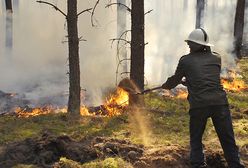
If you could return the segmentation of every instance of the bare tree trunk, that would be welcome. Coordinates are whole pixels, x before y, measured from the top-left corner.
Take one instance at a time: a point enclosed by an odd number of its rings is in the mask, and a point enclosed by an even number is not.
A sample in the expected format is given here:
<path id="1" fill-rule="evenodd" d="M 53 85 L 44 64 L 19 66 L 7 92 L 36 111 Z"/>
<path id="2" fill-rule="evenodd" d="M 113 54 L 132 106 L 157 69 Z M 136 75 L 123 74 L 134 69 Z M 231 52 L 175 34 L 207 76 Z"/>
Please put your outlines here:
<path id="1" fill-rule="evenodd" d="M 127 29 L 126 20 L 127 10 L 124 6 L 120 5 L 117 5 L 117 37 L 119 38 Z M 125 42 L 120 41 L 119 46 L 117 46 L 117 52 L 119 56 L 120 60 L 119 61 L 123 60 L 127 60 L 127 51 L 125 46 Z M 121 65 L 121 72 L 128 72 L 128 70 L 127 61 L 122 61 Z M 117 0 L 117 3 L 121 3 L 125 5 L 126 5 L 126 0 Z M 122 38 L 124 38 L 123 36 Z"/>
<path id="2" fill-rule="evenodd" d="M 6 12 L 6 30 L 5 37 L 6 35 L 5 41 L 5 45 L 7 50 L 12 50 L 13 44 L 13 17 L 12 12 L 13 14 L 12 1 L 10 0 L 5 0 Z"/>
<path id="3" fill-rule="evenodd" d="M 197 0 L 196 11 L 196 23 L 195 28 L 198 28 L 203 27 L 204 21 L 204 14 L 205 0 Z"/>
<path id="4" fill-rule="evenodd" d="M 6 11 L 8 11 L 8 10 L 12 11 L 12 0 L 5 0 L 6 7 Z"/>
<path id="5" fill-rule="evenodd" d="M 78 30 L 77 23 L 78 19 L 77 14 L 77 0 L 67 0 L 67 6 L 68 10 L 67 17 L 68 35 L 69 45 L 69 95 L 68 108 L 68 112 L 75 115 L 79 115 L 80 113 L 80 75 L 79 54 L 79 45 Z"/>
<path id="6" fill-rule="evenodd" d="M 131 39 L 131 72 L 130 76 L 132 80 L 136 83 L 139 88 L 139 89 L 143 90 L 144 88 L 144 0 L 132 0 L 131 2 L 132 6 L 131 19 L 132 20 L 131 27 L 132 32 Z"/>
<path id="7" fill-rule="evenodd" d="M 242 45 L 243 36 L 244 26 L 244 21 L 245 5 L 245 0 L 238 0 L 237 2 L 235 18 L 234 29 L 234 35 L 235 41 L 234 43 L 235 47 L 234 51 L 237 57 L 237 58 L 241 59 L 242 57 L 241 53 Z"/>

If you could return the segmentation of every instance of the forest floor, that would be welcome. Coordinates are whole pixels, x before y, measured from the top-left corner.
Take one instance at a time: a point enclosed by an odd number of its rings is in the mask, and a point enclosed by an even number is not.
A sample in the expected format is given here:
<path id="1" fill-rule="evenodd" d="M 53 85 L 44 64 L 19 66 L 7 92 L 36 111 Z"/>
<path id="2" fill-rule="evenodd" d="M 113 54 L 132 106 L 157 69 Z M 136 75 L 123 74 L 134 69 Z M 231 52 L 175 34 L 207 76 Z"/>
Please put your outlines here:
<path id="1" fill-rule="evenodd" d="M 171 98 L 162 96 L 157 93 L 152 93 L 144 96 L 146 106 L 140 110 L 135 111 L 131 109 L 125 114 L 113 117 L 95 116 L 83 116 L 75 120 L 67 117 L 64 113 L 42 115 L 26 118 L 20 118 L 10 115 L 0 115 L 0 168 L 7 168 L 11 167 L 18 168 L 35 168 L 39 167 L 70 168 L 133 168 L 171 168 L 185 168 L 189 167 L 189 125 L 188 104 L 186 99 Z M 248 168 L 248 90 L 240 92 L 228 92 L 228 97 L 231 109 L 236 140 L 240 150 L 242 160 Z M 204 135 L 203 140 L 207 161 L 210 168 L 221 168 L 227 167 L 220 145 L 211 120 L 209 120 Z M 238 63 L 244 81 L 248 86 L 248 59 L 243 59 Z"/>

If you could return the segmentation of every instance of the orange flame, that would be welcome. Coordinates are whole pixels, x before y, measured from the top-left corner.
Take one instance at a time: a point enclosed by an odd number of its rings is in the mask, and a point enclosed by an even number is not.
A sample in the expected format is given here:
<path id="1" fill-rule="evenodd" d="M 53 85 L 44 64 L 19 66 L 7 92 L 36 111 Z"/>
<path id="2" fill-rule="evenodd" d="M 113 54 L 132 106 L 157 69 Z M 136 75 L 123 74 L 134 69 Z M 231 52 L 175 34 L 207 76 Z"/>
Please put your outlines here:
<path id="1" fill-rule="evenodd" d="M 85 116 L 94 115 L 90 113 L 89 112 L 89 111 L 87 107 L 85 106 L 81 106 L 80 109 L 80 114 L 81 116 Z"/>
<path id="2" fill-rule="evenodd" d="M 127 92 L 120 88 L 117 88 L 117 90 L 115 94 L 110 96 L 110 97 L 105 103 L 103 106 L 104 108 L 104 116 L 105 114 L 109 116 L 120 115 L 125 107 L 128 106 L 129 97 L 128 92 Z M 67 107 L 59 108 L 60 107 L 48 106 L 44 106 L 46 107 L 30 108 L 29 107 L 25 108 L 18 107 L 14 110 L 18 117 L 20 117 L 26 118 L 31 117 L 41 115 L 53 113 L 67 113 Z M 93 112 L 89 112 L 89 109 L 85 106 L 81 106 L 80 109 L 80 115 L 83 116 L 95 115 L 95 113 Z"/>
<path id="3" fill-rule="evenodd" d="M 185 90 L 179 90 L 177 96 L 176 94 L 176 98 L 181 99 L 186 99 L 188 95 L 188 92 Z"/>
<path id="4" fill-rule="evenodd" d="M 106 109 L 109 116 L 120 115 L 124 107 L 125 109 L 126 105 L 127 107 L 129 103 L 129 96 L 128 92 L 127 92 L 119 87 L 118 87 L 116 92 L 117 93 L 113 95 L 105 102 L 104 107 Z"/>
<path id="5" fill-rule="evenodd" d="M 223 86 L 224 89 L 228 91 L 239 92 L 243 90 L 248 88 L 245 83 L 245 82 L 239 79 L 234 79 L 230 81 L 226 79 L 222 79 L 221 82 Z"/>
<path id="6" fill-rule="evenodd" d="M 26 118 L 34 116 L 42 115 L 52 113 L 56 113 L 60 112 L 64 113 L 65 112 L 63 109 L 59 110 L 58 108 L 55 108 L 51 106 L 45 106 L 47 107 L 31 108 L 23 108 L 25 109 L 18 107 L 15 109 L 15 113 L 16 113 L 18 117 L 22 117 Z"/>
<path id="7" fill-rule="evenodd" d="M 60 108 L 51 106 L 44 106 L 46 107 L 29 108 L 23 108 L 17 107 L 15 110 L 15 112 L 19 118 L 20 117 L 26 118 L 35 116 L 48 114 L 53 113 L 67 113 L 67 107 Z M 81 106 L 80 109 L 80 115 L 85 116 L 94 115 L 90 113 L 89 113 L 88 109 L 84 106 Z"/>

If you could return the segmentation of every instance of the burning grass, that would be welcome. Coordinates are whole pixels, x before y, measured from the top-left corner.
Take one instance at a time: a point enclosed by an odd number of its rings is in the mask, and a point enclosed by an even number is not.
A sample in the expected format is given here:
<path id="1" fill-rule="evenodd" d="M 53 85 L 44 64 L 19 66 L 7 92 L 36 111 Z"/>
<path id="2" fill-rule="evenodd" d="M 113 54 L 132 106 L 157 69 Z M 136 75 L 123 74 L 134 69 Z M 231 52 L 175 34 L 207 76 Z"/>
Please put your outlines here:
<path id="1" fill-rule="evenodd" d="M 129 97 L 128 92 L 118 87 L 116 91 L 112 94 L 108 96 L 103 105 L 96 107 L 91 107 L 81 106 L 80 111 L 81 116 L 91 116 L 99 114 L 105 116 L 112 116 L 121 115 L 126 109 L 128 105 L 129 101 Z M 15 108 L 14 111 L 17 117 L 21 117 L 25 118 L 37 116 L 42 115 L 50 114 L 63 113 L 67 113 L 67 107 L 58 107 L 50 105 L 47 106 L 32 108 L 28 106 Z"/>

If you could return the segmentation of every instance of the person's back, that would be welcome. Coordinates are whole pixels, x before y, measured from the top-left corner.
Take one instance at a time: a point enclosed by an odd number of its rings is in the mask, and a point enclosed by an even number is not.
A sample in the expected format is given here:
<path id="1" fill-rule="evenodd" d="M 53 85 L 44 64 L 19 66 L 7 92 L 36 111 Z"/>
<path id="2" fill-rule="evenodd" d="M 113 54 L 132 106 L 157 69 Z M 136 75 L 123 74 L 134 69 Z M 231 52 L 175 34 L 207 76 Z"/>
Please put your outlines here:
<path id="1" fill-rule="evenodd" d="M 231 116 L 225 91 L 224 91 L 220 81 L 221 61 L 220 57 L 212 53 L 210 46 L 212 46 L 208 41 L 208 37 L 206 32 L 202 28 L 193 30 L 186 41 L 190 49 L 190 54 L 183 56 L 179 61 L 175 74 L 167 79 L 165 83 L 162 86 L 163 89 L 172 89 L 182 82 L 184 76 L 187 82 L 183 82 L 187 87 L 189 92 L 188 98 L 190 105 L 189 116 L 190 114 L 190 148 L 191 146 L 190 155 L 191 168 L 205 168 L 207 167 L 204 155 L 202 142 L 202 138 L 208 118 L 211 117 L 216 131 L 223 149 L 225 158 L 230 168 L 245 168 L 240 162 L 238 148 L 235 141 Z"/>
<path id="2" fill-rule="evenodd" d="M 212 105 L 221 105 L 228 104 L 225 91 L 224 91 L 220 81 L 221 61 L 220 57 L 216 54 L 214 54 L 210 51 L 203 50 L 197 52 L 191 53 L 185 56 L 180 60 L 185 74 L 184 74 L 187 80 L 187 86 L 189 93 L 188 99 L 190 103 L 191 108 L 195 108 L 207 106 Z"/>

